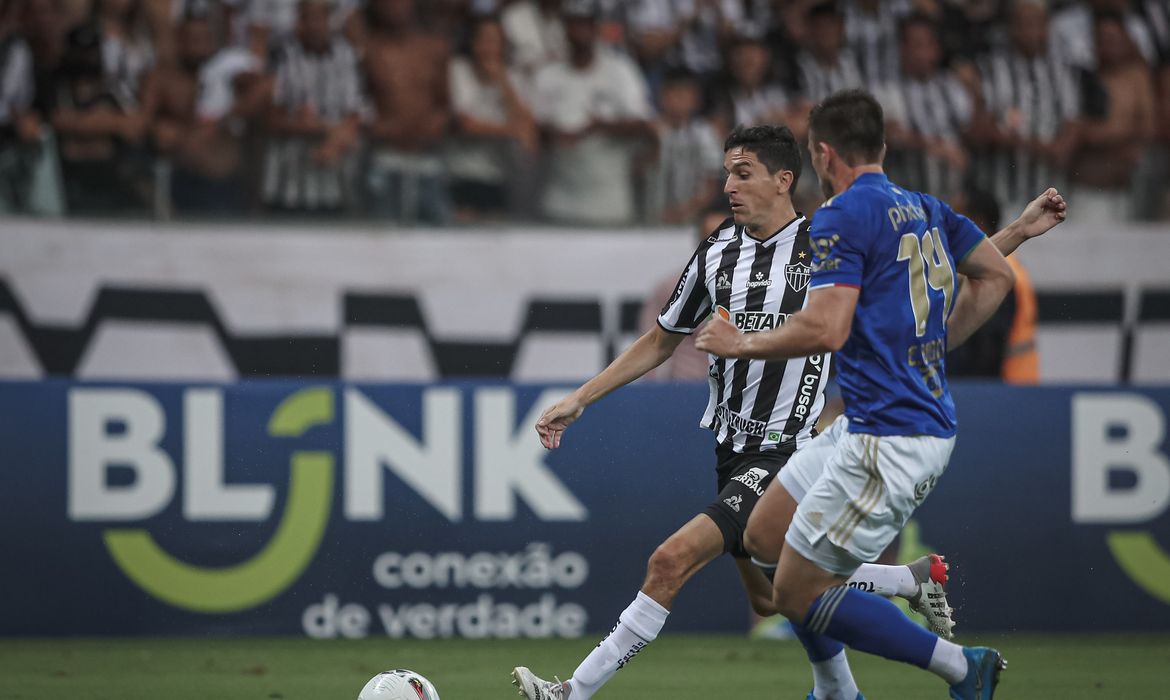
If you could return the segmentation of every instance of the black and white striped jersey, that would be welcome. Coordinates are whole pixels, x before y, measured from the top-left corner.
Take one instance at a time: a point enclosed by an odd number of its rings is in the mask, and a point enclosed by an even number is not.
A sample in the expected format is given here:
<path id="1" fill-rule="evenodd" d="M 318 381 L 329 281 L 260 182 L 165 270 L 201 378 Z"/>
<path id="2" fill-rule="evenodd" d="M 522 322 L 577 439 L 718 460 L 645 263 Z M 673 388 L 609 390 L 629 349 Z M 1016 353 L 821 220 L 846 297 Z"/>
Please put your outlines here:
<path id="1" fill-rule="evenodd" d="M 700 245 L 684 270 L 674 292 L 658 317 L 658 323 L 669 332 L 691 334 L 714 312 L 733 322 L 743 332 L 757 332 L 777 327 L 805 306 L 811 269 L 807 219 L 800 215 L 765 241 L 755 240 L 729 218 Z M 779 361 L 709 359 L 710 398 L 700 426 L 714 430 L 718 443 L 740 453 L 803 445 L 814 437 L 814 427 L 824 404 L 823 392 L 829 376 L 830 354 Z"/>
<path id="2" fill-rule="evenodd" d="M 1025 140 L 1049 141 L 1055 138 L 1064 126 L 1081 116 L 1080 91 L 1073 69 L 1053 51 L 1030 57 L 1011 49 L 993 51 L 978 61 L 987 113 L 1000 121 L 1001 128 L 1015 132 Z M 975 180 L 981 187 L 994 193 L 1006 209 L 1029 199 L 1050 186 L 1060 186 L 1064 173 L 1022 148 L 989 148 L 975 155 Z"/>
<path id="3" fill-rule="evenodd" d="M 863 74 L 852 51 L 844 47 L 839 52 L 835 63 L 828 65 L 822 64 L 809 50 L 803 50 L 797 54 L 796 62 L 801 93 L 809 101 L 818 103 L 835 93 L 843 90 L 865 87 Z"/>
<path id="4" fill-rule="evenodd" d="M 874 93 L 881 103 L 887 120 L 928 139 L 959 144 L 973 117 L 974 106 L 970 96 L 955 76 L 940 70 L 924 81 L 903 74 Z M 933 155 L 924 148 L 898 148 L 888 152 L 884 167 L 893 180 L 912 190 L 930 193 L 940 197 L 952 196 L 962 189 L 965 172 L 949 163 L 943 157 Z"/>

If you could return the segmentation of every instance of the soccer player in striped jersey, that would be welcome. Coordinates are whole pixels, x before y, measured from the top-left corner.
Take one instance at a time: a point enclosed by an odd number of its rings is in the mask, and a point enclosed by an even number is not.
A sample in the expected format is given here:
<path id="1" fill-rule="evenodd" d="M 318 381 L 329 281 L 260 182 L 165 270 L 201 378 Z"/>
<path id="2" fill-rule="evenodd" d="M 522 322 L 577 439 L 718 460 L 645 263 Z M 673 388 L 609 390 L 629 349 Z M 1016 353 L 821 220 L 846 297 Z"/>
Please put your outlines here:
<path id="1" fill-rule="evenodd" d="M 753 567 L 743 545 L 743 532 L 754 505 L 793 452 L 812 441 L 832 357 L 824 352 L 780 362 L 712 360 L 709 370 L 710 399 L 700 424 L 716 433 L 716 500 L 662 543 L 651 556 L 642 588 L 611 632 L 586 658 L 566 683 L 543 680 L 524 667 L 514 669 L 514 682 L 530 700 L 587 700 L 660 632 L 677 594 L 687 580 L 722 553 L 732 554 L 754 610 L 763 616 L 774 614 L 771 585 L 764 573 Z M 683 271 L 675 291 L 660 313 L 657 326 L 643 335 L 598 375 L 546 411 L 535 426 L 545 448 L 559 448 L 564 431 L 589 405 L 661 364 L 713 311 L 749 333 L 776 328 L 805 306 L 813 256 L 808 239 L 808 221 L 794 210 L 790 195 L 800 175 L 801 157 L 796 140 L 785 126 L 756 126 L 734 130 L 724 144 L 725 187 L 733 215 L 700 244 Z M 926 557 L 909 566 L 866 565 L 858 574 L 868 587 L 874 582 L 889 595 L 903 595 L 947 632 L 951 623 L 943 594 L 946 569 L 938 557 Z M 842 653 L 831 670 L 834 683 L 855 687 Z M 928 609 L 928 601 L 942 604 Z"/>
<path id="2" fill-rule="evenodd" d="M 932 196 L 901 189 L 883 175 L 884 121 L 880 104 L 870 94 L 856 90 L 835 94 L 817 106 L 810 115 L 809 145 L 813 164 L 827 198 L 809 231 L 815 259 L 807 306 L 775 330 L 747 335 L 720 318 L 713 319 L 699 334 L 696 347 L 721 357 L 779 362 L 834 351 L 846 408 L 844 416 L 792 458 L 755 509 L 745 539 L 756 556 L 779 555 L 773 597 L 778 610 L 792 621 L 812 660 L 831 659 L 843 653 L 842 644 L 928 669 L 946 680 L 956 700 L 990 700 L 1005 661 L 994 648 L 963 648 L 914 624 L 887 600 L 846 585 L 861 567 L 877 558 L 936 484 L 945 469 L 954 445 L 956 422 L 945 374 L 946 349 L 960 344 L 993 313 L 1013 284 L 1013 273 L 1001 253 L 972 222 Z M 1029 204 L 1020 218 L 996 236 L 1019 242 L 1043 233 L 1065 219 L 1064 199 L 1052 188 Z"/>

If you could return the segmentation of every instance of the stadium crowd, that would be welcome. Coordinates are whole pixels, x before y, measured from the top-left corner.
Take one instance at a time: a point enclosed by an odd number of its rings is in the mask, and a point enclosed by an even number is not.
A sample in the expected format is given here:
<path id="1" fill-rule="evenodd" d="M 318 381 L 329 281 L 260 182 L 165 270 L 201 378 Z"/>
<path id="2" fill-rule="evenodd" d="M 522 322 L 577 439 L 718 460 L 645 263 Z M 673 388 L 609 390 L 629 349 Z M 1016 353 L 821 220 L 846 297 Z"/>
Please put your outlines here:
<path id="1" fill-rule="evenodd" d="M 53 0 L 0 0 L 0 211 L 53 215 L 249 216 L 278 214 L 373 217 L 379 220 L 441 224 L 507 219 L 595 225 L 690 222 L 720 195 L 723 136 L 736 124 L 784 122 L 803 140 L 810 106 L 835 90 L 863 86 L 879 97 L 887 114 L 890 175 L 900 183 L 948 198 L 974 186 L 992 193 L 1009 209 L 1052 183 L 1065 189 L 1080 221 L 1167 219 L 1170 209 L 1170 0 L 839 0 Z M 809 169 L 797 198 L 807 212 L 821 197 Z"/>

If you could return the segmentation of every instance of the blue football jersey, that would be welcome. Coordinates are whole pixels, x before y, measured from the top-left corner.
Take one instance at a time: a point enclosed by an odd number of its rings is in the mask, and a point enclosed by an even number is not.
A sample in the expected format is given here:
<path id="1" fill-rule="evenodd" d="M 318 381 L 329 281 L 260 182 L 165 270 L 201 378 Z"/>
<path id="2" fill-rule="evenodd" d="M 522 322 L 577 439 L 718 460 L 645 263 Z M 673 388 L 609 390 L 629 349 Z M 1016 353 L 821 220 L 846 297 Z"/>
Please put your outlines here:
<path id="1" fill-rule="evenodd" d="M 934 197 L 898 188 L 884 174 L 862 174 L 847 190 L 826 202 L 813 219 L 809 236 L 814 258 L 810 289 L 839 285 L 859 288 L 859 298 L 848 340 L 837 355 L 840 385 L 851 432 L 879 435 L 926 435 L 946 438 L 955 435 L 956 417 L 945 374 L 947 335 L 946 324 L 958 292 L 956 265 L 986 237 L 977 226 Z"/>

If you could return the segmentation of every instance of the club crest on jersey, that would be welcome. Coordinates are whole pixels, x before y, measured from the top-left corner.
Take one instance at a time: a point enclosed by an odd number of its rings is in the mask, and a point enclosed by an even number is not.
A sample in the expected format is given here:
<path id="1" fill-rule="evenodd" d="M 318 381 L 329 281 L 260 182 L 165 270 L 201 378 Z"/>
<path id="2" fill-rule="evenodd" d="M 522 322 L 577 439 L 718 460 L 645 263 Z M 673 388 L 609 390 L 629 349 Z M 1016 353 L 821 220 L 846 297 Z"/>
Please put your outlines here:
<path id="1" fill-rule="evenodd" d="M 790 314 L 782 313 L 772 313 L 760 311 L 740 311 L 732 312 L 722 306 L 716 306 L 715 314 L 731 323 L 742 332 L 759 332 L 774 329 L 788 320 Z"/>
<path id="2" fill-rule="evenodd" d="M 785 276 L 788 284 L 794 292 L 799 292 L 807 286 L 810 280 L 811 272 L 810 266 L 803 263 L 798 263 L 785 266 Z"/>
<path id="3" fill-rule="evenodd" d="M 729 273 L 727 270 L 721 270 L 718 276 L 715 286 L 716 290 L 724 290 L 731 289 L 732 286 Z"/>

